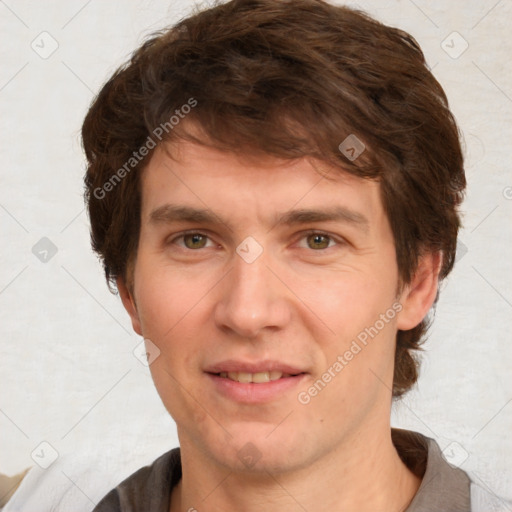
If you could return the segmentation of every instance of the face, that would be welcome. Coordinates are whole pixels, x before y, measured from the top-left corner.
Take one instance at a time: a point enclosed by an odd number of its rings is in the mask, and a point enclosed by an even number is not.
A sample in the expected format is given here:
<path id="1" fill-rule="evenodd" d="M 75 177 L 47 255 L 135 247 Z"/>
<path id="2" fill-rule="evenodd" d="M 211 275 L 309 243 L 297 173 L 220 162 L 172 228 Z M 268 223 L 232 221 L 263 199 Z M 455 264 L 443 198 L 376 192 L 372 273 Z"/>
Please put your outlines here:
<path id="1" fill-rule="evenodd" d="M 314 160 L 245 162 L 233 155 L 183 141 L 167 148 L 157 148 L 142 176 L 141 230 L 132 291 L 121 291 L 136 331 L 148 340 L 148 353 L 159 354 L 149 366 L 162 401 L 177 424 L 181 444 L 208 456 L 225 467 L 255 471 L 262 469 L 277 471 L 305 467 L 345 445 L 349 440 L 389 422 L 395 336 L 404 312 L 397 300 L 398 273 L 393 236 L 380 199 L 378 183 L 355 177 Z"/>

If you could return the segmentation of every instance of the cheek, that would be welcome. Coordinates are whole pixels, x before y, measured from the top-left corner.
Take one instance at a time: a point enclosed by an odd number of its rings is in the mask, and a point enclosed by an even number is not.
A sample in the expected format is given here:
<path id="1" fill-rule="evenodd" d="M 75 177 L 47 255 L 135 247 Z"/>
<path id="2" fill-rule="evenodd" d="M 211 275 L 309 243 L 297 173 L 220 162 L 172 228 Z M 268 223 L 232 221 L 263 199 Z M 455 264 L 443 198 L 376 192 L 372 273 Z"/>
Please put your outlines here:
<path id="1" fill-rule="evenodd" d="M 165 266 L 157 269 L 154 265 L 143 265 L 145 259 L 141 258 L 136 269 L 135 292 L 138 303 L 138 309 L 144 337 L 151 340 L 160 350 L 159 356 L 150 364 L 150 371 L 157 390 L 165 407 L 176 421 L 185 424 L 191 423 L 198 425 L 208 421 L 208 414 L 191 399 L 189 393 L 200 396 L 196 390 L 198 378 L 197 354 L 202 352 L 201 341 L 204 337 L 199 330 L 208 314 L 205 308 L 207 301 L 201 301 L 205 294 L 200 278 L 176 272 Z"/>
<path id="2" fill-rule="evenodd" d="M 149 367 L 157 384 L 162 383 L 164 388 L 169 385 L 167 372 L 190 388 L 198 376 L 198 357 L 208 353 L 212 346 L 211 339 L 214 333 L 212 294 L 219 279 L 216 273 L 192 271 L 174 268 L 167 264 L 160 264 L 147 256 L 139 259 L 135 277 L 135 294 L 137 301 L 143 336 L 151 340 L 160 349 L 160 357 Z"/>
<path id="3" fill-rule="evenodd" d="M 360 423 L 379 404 L 388 404 L 390 399 L 394 360 L 394 348 L 395 318 L 391 318 L 396 312 L 391 308 L 369 319 L 361 315 L 356 319 L 354 314 L 350 319 L 349 326 L 339 325 L 339 330 L 343 332 L 334 344 L 322 346 L 325 358 L 325 365 L 311 382 L 313 387 L 305 390 L 311 397 L 311 406 L 318 413 L 318 417 L 334 426 L 342 424 L 349 428 Z M 388 312 L 387 321 L 381 319 L 380 315 Z M 353 328 L 356 322 L 360 324 L 358 328 Z"/>
<path id="4" fill-rule="evenodd" d="M 164 342 L 175 335 L 179 331 L 184 334 L 183 329 L 190 324 L 190 320 L 200 309 L 202 299 L 209 288 L 208 284 L 198 276 L 188 275 L 183 271 L 178 271 L 166 265 L 158 265 L 143 256 L 138 260 L 135 272 L 135 295 L 144 336 L 150 338 Z"/>
<path id="5" fill-rule="evenodd" d="M 395 274 L 392 269 L 385 273 L 375 265 L 373 273 L 368 269 L 351 272 L 338 272 L 321 281 L 301 280 L 296 282 L 308 308 L 314 313 L 309 315 L 310 323 L 308 328 L 314 335 L 322 354 L 322 361 L 315 379 L 318 389 L 313 389 L 312 394 L 322 390 L 314 400 L 316 409 L 322 418 L 346 418 L 358 409 L 361 415 L 366 413 L 377 400 L 389 392 L 383 382 L 391 382 L 393 366 L 396 325 L 396 312 L 394 308 L 396 287 Z M 333 403 L 337 403 L 336 411 L 331 411 Z"/>
<path id="6" fill-rule="evenodd" d="M 309 311 L 310 329 L 324 331 L 328 336 L 319 336 L 318 339 L 334 345 L 336 349 L 342 349 L 344 344 L 357 337 L 358 334 L 374 324 L 392 305 L 395 299 L 395 282 L 391 280 L 381 279 L 366 272 L 337 272 L 318 280 L 302 279 L 294 279 L 294 290 L 297 296 L 304 304 Z M 391 326 L 386 323 L 386 331 Z"/>

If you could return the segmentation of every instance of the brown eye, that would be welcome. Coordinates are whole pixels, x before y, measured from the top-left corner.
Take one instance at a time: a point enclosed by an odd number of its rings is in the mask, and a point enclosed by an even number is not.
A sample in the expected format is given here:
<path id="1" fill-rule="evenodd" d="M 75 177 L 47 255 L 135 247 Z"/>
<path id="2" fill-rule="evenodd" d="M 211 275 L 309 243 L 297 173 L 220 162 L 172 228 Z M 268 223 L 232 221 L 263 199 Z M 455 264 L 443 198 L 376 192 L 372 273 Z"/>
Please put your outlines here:
<path id="1" fill-rule="evenodd" d="M 322 234 L 312 234 L 307 237 L 307 243 L 309 248 L 314 249 L 324 249 L 328 247 L 331 240 L 329 236 Z"/>
<path id="2" fill-rule="evenodd" d="M 191 234 L 187 234 L 183 236 L 184 245 L 189 249 L 199 249 L 205 246 L 207 241 L 207 237 L 198 233 Z"/>

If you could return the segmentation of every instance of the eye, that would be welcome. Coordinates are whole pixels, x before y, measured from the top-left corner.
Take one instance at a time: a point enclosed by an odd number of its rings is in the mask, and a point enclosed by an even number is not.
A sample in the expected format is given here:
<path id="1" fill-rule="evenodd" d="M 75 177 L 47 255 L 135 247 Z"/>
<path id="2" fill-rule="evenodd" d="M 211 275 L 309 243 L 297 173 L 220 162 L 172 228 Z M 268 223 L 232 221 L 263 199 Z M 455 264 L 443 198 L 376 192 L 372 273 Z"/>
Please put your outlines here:
<path id="1" fill-rule="evenodd" d="M 185 233 L 173 239 L 171 242 L 179 246 L 187 249 L 194 250 L 201 249 L 207 246 L 208 242 L 212 243 L 209 239 L 209 237 L 201 233 L 197 232 L 188 232 L 190 233 Z"/>
<path id="2" fill-rule="evenodd" d="M 299 246 L 303 248 L 307 248 L 315 250 L 320 250 L 327 249 L 335 245 L 339 245 L 340 242 L 336 241 L 331 235 L 325 233 L 319 232 L 310 232 L 305 235 L 301 240 Z M 303 242 L 301 242 L 305 240 L 305 246 Z"/>

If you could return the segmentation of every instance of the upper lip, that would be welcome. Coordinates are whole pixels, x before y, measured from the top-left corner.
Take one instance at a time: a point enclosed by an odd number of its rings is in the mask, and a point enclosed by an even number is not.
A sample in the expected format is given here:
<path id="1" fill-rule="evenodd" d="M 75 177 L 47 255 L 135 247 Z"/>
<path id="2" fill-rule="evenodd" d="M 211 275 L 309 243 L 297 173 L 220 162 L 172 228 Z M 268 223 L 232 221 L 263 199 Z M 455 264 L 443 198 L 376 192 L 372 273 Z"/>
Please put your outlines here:
<path id="1" fill-rule="evenodd" d="M 237 372 L 256 373 L 274 371 L 279 371 L 284 374 L 297 375 L 306 372 L 297 366 L 290 365 L 285 363 L 273 360 L 267 360 L 248 362 L 234 360 L 227 360 L 207 366 L 204 371 L 208 373 L 217 374 L 223 372 Z"/>

